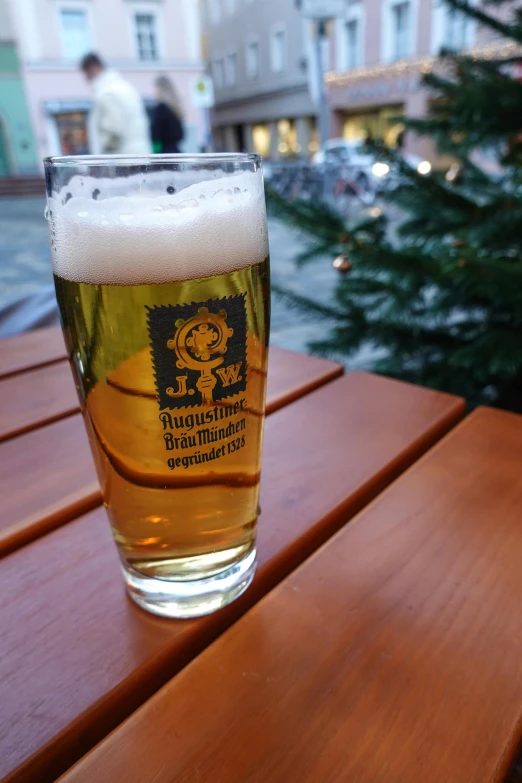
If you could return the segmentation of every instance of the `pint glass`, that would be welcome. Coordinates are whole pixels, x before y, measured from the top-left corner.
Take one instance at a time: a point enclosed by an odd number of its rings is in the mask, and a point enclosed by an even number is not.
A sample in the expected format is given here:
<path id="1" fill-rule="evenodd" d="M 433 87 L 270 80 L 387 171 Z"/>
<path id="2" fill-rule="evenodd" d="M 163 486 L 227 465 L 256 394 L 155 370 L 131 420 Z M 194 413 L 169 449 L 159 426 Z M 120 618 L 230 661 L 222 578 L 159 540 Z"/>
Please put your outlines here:
<path id="1" fill-rule="evenodd" d="M 256 561 L 256 534 L 265 397 L 269 319 L 269 266 L 265 207 L 260 157 L 248 155 L 55 157 L 45 160 L 47 199 L 54 277 L 64 334 L 85 423 L 127 588 L 132 598 L 145 609 L 168 617 L 190 617 L 212 612 L 236 598 L 253 579 Z"/>

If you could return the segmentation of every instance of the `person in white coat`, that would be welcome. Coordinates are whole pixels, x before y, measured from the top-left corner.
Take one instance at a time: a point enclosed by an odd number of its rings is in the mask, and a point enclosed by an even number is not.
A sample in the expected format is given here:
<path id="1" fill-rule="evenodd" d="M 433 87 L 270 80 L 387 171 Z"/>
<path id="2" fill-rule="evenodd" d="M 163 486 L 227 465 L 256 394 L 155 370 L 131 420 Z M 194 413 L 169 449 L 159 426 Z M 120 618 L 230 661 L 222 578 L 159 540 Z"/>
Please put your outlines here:
<path id="1" fill-rule="evenodd" d="M 99 56 L 95 52 L 84 56 L 80 64 L 81 69 L 93 87 L 94 93 L 93 125 L 95 138 L 90 142 L 93 153 L 114 154 L 118 153 L 132 155 L 147 154 L 152 151 L 148 118 L 141 98 L 135 87 L 115 71 L 107 69 Z"/>

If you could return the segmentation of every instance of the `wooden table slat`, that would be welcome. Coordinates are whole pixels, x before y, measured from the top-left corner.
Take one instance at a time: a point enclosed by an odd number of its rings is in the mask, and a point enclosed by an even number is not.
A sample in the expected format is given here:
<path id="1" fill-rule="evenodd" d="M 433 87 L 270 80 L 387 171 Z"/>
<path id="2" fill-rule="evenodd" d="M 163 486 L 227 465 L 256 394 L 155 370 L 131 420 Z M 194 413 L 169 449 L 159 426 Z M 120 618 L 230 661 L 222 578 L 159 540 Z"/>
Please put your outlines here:
<path id="1" fill-rule="evenodd" d="M 92 783 L 110 780 L 163 783 L 247 781 L 251 783 L 315 783 L 319 781 L 361 783 L 501 783 L 521 737 L 522 723 L 522 566 L 522 417 L 487 409 L 477 410 L 312 558 L 294 573 L 63 778 L 61 783 Z"/>
<path id="2" fill-rule="evenodd" d="M 62 333 L 60 327 L 43 328 L 0 340 L 0 379 L 16 373 L 23 372 L 41 366 L 47 365 L 65 359 L 66 353 Z"/>
<path id="3" fill-rule="evenodd" d="M 26 371 L 0 380 L 0 442 L 70 415 L 79 410 L 77 394 L 68 362 L 64 360 L 51 365 Z M 267 412 L 272 412 L 325 383 L 342 374 L 344 368 L 338 363 L 273 347 L 270 351 L 268 374 Z"/>
<path id="4" fill-rule="evenodd" d="M 6 440 L 65 417 L 79 410 L 78 398 L 68 361 L 61 361 L 56 363 L 17 374 L 0 380 L 0 441 Z"/>
<path id="5" fill-rule="evenodd" d="M 102 501 L 81 414 L 75 414 L 0 443 L 0 495 L 3 499 L 3 513 L 0 519 L 0 557 L 16 549 L 90 509 Z M 274 348 L 270 351 L 267 398 L 267 413 L 271 413 L 303 395 L 341 375 L 343 371 L 342 366 L 331 361 Z M 43 373 L 49 383 L 50 378 L 65 375 L 63 382 L 70 398 L 68 413 L 77 408 L 77 399 L 69 367 L 63 364 L 22 374 L 9 379 L 10 385 L 32 383 L 32 375 Z M 12 399 L 7 407 L 19 406 L 22 412 L 27 399 L 21 392 L 16 399 Z M 5 383 L 0 382 L 0 399 L 6 399 Z M 65 391 L 59 394 L 59 404 L 63 404 Z M 50 393 L 44 392 L 42 399 L 52 399 Z M 32 396 L 36 389 L 31 389 Z"/>
<path id="6" fill-rule="evenodd" d="M 259 569 L 252 586 L 239 600 L 215 615 L 188 622 L 162 620 L 145 613 L 127 599 L 104 510 L 100 508 L 54 531 L 5 558 L 0 571 L 0 589 L 4 598 L 0 605 L 0 680 L 4 683 L 0 719 L 0 776 L 9 781 L 46 783 L 60 774 L 128 715 L 221 632 L 343 525 L 346 521 L 462 416 L 464 404 L 457 398 L 363 373 L 351 373 L 309 394 L 268 418 L 266 426 L 258 547 Z"/>

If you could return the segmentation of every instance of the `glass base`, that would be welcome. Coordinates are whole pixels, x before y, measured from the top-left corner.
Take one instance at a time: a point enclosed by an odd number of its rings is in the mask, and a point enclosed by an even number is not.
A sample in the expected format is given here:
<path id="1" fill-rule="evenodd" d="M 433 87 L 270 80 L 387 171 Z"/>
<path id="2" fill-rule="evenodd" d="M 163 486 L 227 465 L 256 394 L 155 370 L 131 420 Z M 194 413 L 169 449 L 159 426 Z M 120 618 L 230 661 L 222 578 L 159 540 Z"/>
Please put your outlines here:
<path id="1" fill-rule="evenodd" d="M 210 577 L 191 581 L 169 581 L 145 576 L 123 562 L 122 569 L 129 594 L 138 605 L 151 613 L 170 618 L 191 618 L 209 614 L 229 604 L 246 590 L 254 576 L 256 568 L 256 550 L 254 547 L 244 558 L 226 569 Z"/>

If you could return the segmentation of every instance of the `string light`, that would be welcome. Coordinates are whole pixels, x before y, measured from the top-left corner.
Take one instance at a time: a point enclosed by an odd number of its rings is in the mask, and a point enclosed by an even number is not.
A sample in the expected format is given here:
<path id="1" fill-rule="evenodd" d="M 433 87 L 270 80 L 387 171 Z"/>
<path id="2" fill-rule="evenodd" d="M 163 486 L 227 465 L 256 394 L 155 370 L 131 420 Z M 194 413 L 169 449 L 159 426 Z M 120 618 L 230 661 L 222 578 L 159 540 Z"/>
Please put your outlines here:
<path id="1" fill-rule="evenodd" d="M 383 63 L 373 66 L 363 66 L 347 72 L 330 71 L 325 76 L 326 84 L 333 86 L 343 86 L 355 83 L 360 80 L 382 76 L 388 77 L 397 76 L 409 73 L 420 72 L 424 74 L 430 73 L 436 64 L 443 64 L 444 61 L 437 57 L 430 56 L 421 58 L 405 59 L 392 63 Z M 522 48 L 514 42 L 464 50 L 463 54 L 474 59 L 488 59 L 508 57 L 518 53 L 522 54 Z"/>

